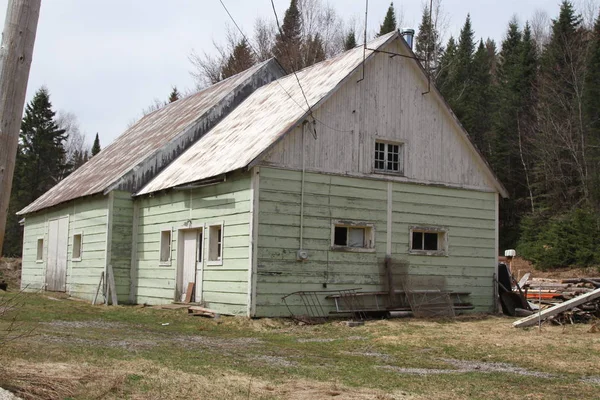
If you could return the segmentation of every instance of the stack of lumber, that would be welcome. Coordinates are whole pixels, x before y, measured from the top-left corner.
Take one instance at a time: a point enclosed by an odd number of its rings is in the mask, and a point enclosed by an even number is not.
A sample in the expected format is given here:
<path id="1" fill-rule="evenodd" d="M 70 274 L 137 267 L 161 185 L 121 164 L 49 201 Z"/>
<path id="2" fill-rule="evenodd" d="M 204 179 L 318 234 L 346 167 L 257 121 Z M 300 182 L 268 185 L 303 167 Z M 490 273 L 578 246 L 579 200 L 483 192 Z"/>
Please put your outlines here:
<path id="1" fill-rule="evenodd" d="M 585 323 L 600 318 L 600 277 L 593 278 L 572 278 L 559 280 L 542 278 L 534 278 L 521 282 L 524 293 L 529 303 L 539 310 L 533 316 L 543 320 L 547 320 L 555 324 Z M 535 318 L 531 318 L 533 322 L 535 325 Z"/>

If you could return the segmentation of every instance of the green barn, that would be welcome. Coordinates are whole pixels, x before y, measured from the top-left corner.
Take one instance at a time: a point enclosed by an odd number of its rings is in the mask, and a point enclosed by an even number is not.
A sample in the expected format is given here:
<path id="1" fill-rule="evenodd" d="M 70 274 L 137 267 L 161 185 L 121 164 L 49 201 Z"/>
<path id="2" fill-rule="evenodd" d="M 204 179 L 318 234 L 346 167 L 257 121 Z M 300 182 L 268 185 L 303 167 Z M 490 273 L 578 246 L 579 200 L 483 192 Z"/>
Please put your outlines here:
<path id="1" fill-rule="evenodd" d="M 261 77 L 244 99 L 225 110 L 159 169 L 140 168 L 135 178 L 111 172 L 112 180 L 98 191 L 62 200 L 60 185 L 71 189 L 87 183 L 79 170 L 23 211 L 25 222 L 23 286 L 66 291 L 78 297 L 90 298 L 102 272 L 112 265 L 120 302 L 162 304 L 189 298 L 217 312 L 251 317 L 282 316 L 304 311 L 300 301 L 284 304 L 282 297 L 296 291 L 320 292 L 359 288 L 362 293 L 387 291 L 386 258 L 401 266 L 403 276 L 441 284 L 445 290 L 462 294 L 475 311 L 491 311 L 494 307 L 494 286 L 498 249 L 498 201 L 506 192 L 435 87 L 428 91 L 428 78 L 401 33 L 395 32 L 318 64 L 282 78 L 274 60 L 239 75 Z M 175 106 L 178 102 L 159 111 L 165 114 L 144 128 L 144 135 L 162 135 L 160 124 L 173 124 L 176 119 L 199 121 L 202 110 Z M 66 258 L 66 271 L 58 272 L 52 261 L 58 251 Z M 324 293 L 318 295 L 325 311 L 335 311 L 335 302 Z M 99 154 L 122 151 L 123 136 Z M 115 155 L 107 155 L 106 166 L 120 162 Z M 146 149 L 139 149 L 138 157 L 150 158 Z M 165 141 L 161 148 L 173 148 Z"/>

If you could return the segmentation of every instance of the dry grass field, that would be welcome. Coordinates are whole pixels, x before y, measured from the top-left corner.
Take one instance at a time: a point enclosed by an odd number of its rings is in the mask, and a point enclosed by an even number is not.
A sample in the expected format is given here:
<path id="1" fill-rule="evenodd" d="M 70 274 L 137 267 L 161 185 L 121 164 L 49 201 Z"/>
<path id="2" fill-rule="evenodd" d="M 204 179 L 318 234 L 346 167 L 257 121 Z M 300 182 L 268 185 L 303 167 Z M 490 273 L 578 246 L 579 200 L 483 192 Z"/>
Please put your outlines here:
<path id="1" fill-rule="evenodd" d="M 26 399 L 432 399 L 594 399 L 600 392 L 600 334 L 589 325 L 551 326 L 521 330 L 510 327 L 513 319 L 493 316 L 461 317 L 454 321 L 404 319 L 368 321 L 364 326 L 351 328 L 340 321 L 310 326 L 283 319 L 252 320 L 234 317 L 211 319 L 187 316 L 186 311 L 124 306 L 113 307 L 97 306 L 48 294 L 2 294 L 0 302 L 11 301 L 0 319 L 0 385 Z M 6 340 L 6 330 L 15 317 L 17 321 L 11 335 L 26 334 L 13 340 Z"/>

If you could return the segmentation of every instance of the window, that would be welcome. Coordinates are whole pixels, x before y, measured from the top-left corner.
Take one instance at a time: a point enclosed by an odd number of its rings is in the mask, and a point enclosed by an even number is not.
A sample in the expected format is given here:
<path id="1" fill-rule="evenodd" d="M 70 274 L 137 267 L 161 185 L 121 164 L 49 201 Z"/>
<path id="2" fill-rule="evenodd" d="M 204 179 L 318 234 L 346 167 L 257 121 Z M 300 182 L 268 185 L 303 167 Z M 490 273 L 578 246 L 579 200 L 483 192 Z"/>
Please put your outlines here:
<path id="1" fill-rule="evenodd" d="M 208 260 L 209 264 L 214 265 L 222 265 L 223 239 L 223 223 L 218 225 L 211 225 L 209 228 L 209 239 L 208 256 Z"/>
<path id="2" fill-rule="evenodd" d="M 359 251 L 374 251 L 374 228 L 373 224 L 361 222 L 347 221 L 333 221 L 332 230 L 332 250 Z"/>
<path id="3" fill-rule="evenodd" d="M 38 238 L 37 241 L 37 248 L 36 261 L 38 262 L 42 262 L 43 260 L 44 240 L 43 238 Z"/>
<path id="4" fill-rule="evenodd" d="M 82 251 L 82 235 L 83 234 L 79 233 L 73 235 L 72 259 L 72 261 L 81 261 Z"/>
<path id="5" fill-rule="evenodd" d="M 160 263 L 167 264 L 171 261 L 171 230 L 162 230 L 160 238 Z"/>
<path id="6" fill-rule="evenodd" d="M 404 145 L 400 143 L 392 143 L 377 141 L 375 143 L 375 156 L 374 167 L 376 171 L 403 174 L 403 155 Z"/>
<path id="7" fill-rule="evenodd" d="M 410 230 L 410 253 L 413 254 L 436 255 L 447 255 L 447 229 L 438 227 L 412 227 Z"/>

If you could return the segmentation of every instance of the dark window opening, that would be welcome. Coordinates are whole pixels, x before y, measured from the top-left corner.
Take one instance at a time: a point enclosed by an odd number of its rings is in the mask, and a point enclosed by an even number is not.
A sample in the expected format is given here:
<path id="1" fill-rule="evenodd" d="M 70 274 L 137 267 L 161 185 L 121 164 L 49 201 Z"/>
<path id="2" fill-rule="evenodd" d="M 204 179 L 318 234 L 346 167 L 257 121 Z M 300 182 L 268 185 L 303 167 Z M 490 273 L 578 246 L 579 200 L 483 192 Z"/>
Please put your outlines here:
<path id="1" fill-rule="evenodd" d="M 423 232 L 413 232 L 412 235 L 412 249 L 415 250 L 422 250 L 423 236 Z"/>
<path id="2" fill-rule="evenodd" d="M 340 227 L 336 226 L 334 230 L 334 245 L 339 246 L 347 246 L 347 239 L 348 241 L 347 234 L 348 228 L 346 227 Z"/>
<path id="3" fill-rule="evenodd" d="M 426 250 L 430 250 L 437 251 L 438 249 L 438 234 L 436 233 L 430 233 L 426 232 L 425 234 L 424 232 L 423 249 Z"/>

